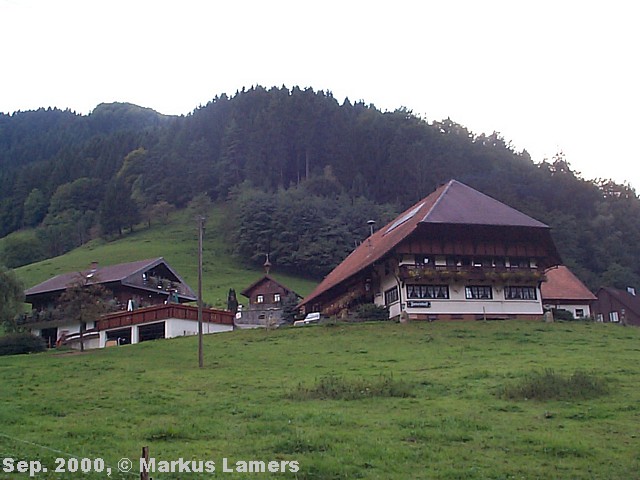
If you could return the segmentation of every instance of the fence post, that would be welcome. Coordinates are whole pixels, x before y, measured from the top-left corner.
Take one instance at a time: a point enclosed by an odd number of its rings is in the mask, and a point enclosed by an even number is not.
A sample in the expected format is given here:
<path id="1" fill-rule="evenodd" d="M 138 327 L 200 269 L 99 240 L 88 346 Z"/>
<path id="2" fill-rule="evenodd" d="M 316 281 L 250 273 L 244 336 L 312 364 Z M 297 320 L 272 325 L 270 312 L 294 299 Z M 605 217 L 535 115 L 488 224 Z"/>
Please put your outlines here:
<path id="1" fill-rule="evenodd" d="M 149 475 L 149 471 L 148 473 L 147 467 L 149 460 L 149 450 L 148 446 L 144 446 L 146 447 L 142 447 L 142 456 L 145 460 L 145 466 L 141 469 L 140 476 L 140 480 L 150 480 Z"/>

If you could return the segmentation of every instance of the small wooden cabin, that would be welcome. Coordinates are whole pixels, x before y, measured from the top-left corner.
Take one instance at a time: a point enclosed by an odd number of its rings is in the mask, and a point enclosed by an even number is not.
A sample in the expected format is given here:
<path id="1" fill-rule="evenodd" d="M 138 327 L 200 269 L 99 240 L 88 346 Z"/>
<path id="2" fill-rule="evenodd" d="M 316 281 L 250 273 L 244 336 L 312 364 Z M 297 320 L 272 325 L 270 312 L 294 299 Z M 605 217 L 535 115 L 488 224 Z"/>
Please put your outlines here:
<path id="1" fill-rule="evenodd" d="M 626 325 L 633 325 L 640 326 L 640 298 L 635 289 L 630 287 L 626 290 L 622 290 L 609 287 L 601 287 L 596 294 L 597 299 L 594 305 L 594 314 L 596 321 L 618 323 Z"/>
<path id="2" fill-rule="evenodd" d="M 255 326 L 277 325 L 282 323 L 282 308 L 284 300 L 291 295 L 295 295 L 298 300 L 303 298 L 295 292 L 276 280 L 267 273 L 261 278 L 248 287 L 243 290 L 241 294 L 249 299 L 249 304 L 248 308 L 242 310 L 240 317 L 236 323 L 240 325 Z"/>

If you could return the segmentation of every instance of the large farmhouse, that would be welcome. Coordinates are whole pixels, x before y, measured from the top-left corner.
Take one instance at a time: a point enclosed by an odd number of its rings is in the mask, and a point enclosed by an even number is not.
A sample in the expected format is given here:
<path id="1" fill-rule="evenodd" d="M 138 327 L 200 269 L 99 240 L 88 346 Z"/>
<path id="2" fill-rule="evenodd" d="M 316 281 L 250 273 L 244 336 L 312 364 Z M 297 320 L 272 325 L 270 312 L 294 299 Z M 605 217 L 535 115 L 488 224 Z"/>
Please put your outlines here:
<path id="1" fill-rule="evenodd" d="M 405 315 L 414 320 L 542 318 L 543 314 L 540 286 L 547 268 L 561 263 L 548 226 L 502 203 L 455 180 L 451 180 L 369 237 L 332 271 L 299 306 L 306 312 L 319 311 L 327 315 L 342 314 L 358 304 L 372 303 L 389 308 L 390 317 Z"/>
<path id="2" fill-rule="evenodd" d="M 73 347 L 94 348 L 117 344 L 136 343 L 140 341 L 194 334 L 197 330 L 197 308 L 180 304 L 197 300 L 194 292 L 163 258 L 152 259 L 101 267 L 96 263 L 86 270 L 58 275 L 25 291 L 26 302 L 32 304 L 33 310 L 24 316 L 21 323 L 33 333 L 42 336 L 50 346 L 65 344 Z M 109 293 L 112 313 L 81 325 L 78 321 L 70 320 L 59 307 L 58 300 L 63 292 L 73 284 L 100 285 Z M 205 333 L 234 329 L 232 312 L 209 309 L 204 310 Z"/>

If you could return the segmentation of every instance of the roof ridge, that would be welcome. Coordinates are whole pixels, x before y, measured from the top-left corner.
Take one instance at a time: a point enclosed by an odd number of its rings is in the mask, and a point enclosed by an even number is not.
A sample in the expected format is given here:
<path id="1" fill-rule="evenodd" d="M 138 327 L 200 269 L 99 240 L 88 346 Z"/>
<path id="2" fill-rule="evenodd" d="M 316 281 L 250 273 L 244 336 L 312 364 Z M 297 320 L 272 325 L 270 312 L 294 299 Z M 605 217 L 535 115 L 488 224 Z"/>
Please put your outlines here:
<path id="1" fill-rule="evenodd" d="M 264 274 L 264 275 L 245 288 L 240 292 L 241 295 L 248 296 L 244 293 L 253 288 L 265 280 L 269 280 L 275 283 L 284 289 L 292 293 L 301 298 L 303 297 L 292 289 L 282 283 L 275 278 L 270 274 Z"/>
<path id="2" fill-rule="evenodd" d="M 426 221 L 426 220 L 440 202 L 443 198 L 455 180 L 451 179 L 446 185 L 445 183 L 445 187 L 441 193 L 438 197 L 438 198 L 433 204 L 425 215 L 422 220 L 422 222 Z"/>
<path id="3" fill-rule="evenodd" d="M 523 226 L 531 227 L 550 228 L 549 226 L 527 214 L 501 201 L 494 197 L 452 178 L 445 186 L 421 222 L 426 223 L 462 223 L 480 225 Z"/>

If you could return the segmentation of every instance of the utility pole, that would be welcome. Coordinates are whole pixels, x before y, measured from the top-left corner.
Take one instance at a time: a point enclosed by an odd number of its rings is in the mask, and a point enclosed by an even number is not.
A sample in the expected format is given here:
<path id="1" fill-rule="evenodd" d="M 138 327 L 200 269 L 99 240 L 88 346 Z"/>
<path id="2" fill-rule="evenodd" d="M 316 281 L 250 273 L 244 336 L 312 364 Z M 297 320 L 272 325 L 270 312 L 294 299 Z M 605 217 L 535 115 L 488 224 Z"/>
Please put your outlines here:
<path id="1" fill-rule="evenodd" d="M 202 259 L 203 253 L 204 216 L 200 215 L 198 218 L 199 227 L 198 238 L 198 313 L 198 352 L 199 368 L 203 368 L 203 320 L 202 322 L 203 315 L 202 308 L 203 310 L 202 301 L 202 277 L 203 263 Z"/>

